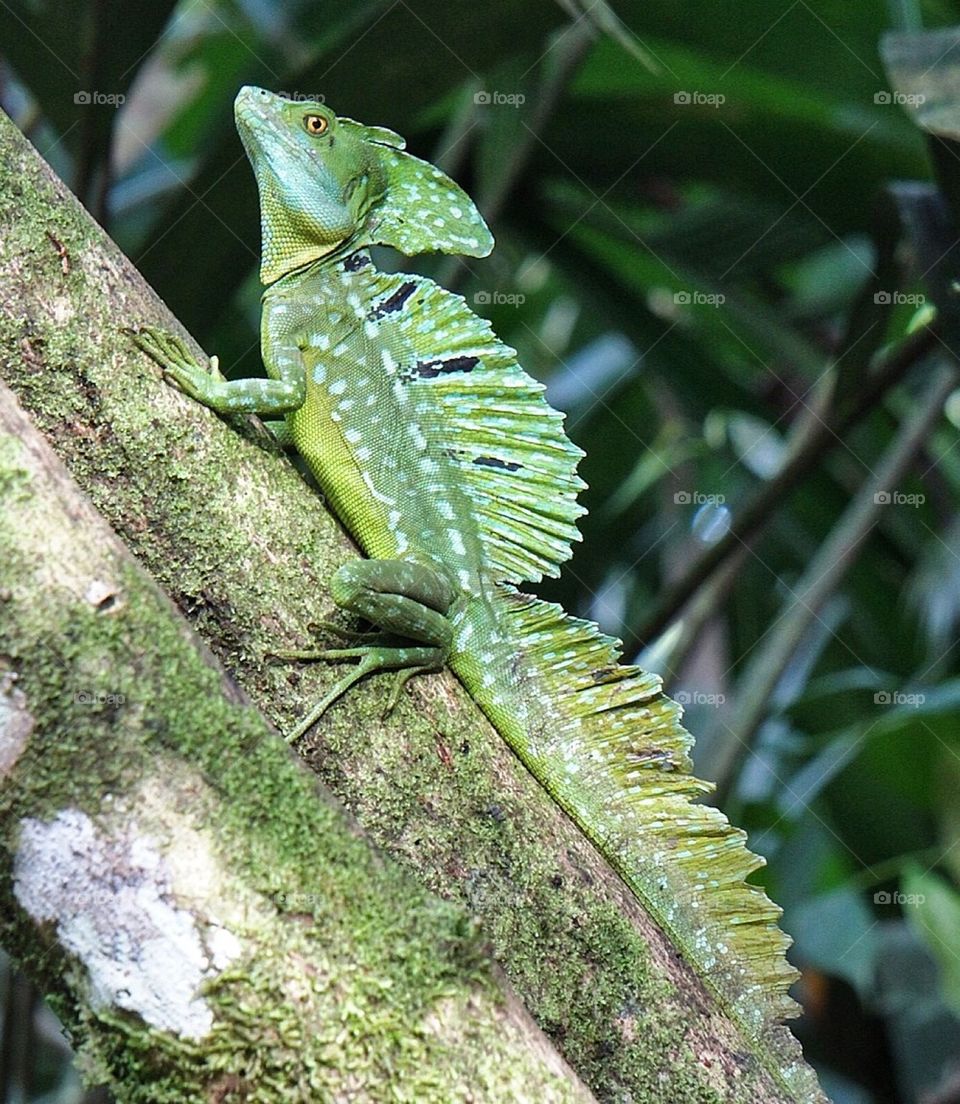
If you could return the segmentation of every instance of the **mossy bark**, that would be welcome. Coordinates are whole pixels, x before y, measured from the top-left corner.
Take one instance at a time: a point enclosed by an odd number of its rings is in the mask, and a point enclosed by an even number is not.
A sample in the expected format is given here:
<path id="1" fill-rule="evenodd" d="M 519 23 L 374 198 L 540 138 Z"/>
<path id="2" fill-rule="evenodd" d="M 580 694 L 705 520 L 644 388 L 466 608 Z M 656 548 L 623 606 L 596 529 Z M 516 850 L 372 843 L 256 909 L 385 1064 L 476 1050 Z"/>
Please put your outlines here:
<path id="1" fill-rule="evenodd" d="M 9 382 L 86 493 L 182 610 L 250 699 L 281 728 L 288 728 L 341 672 L 323 667 L 294 667 L 269 661 L 271 650 L 306 645 L 314 622 L 337 616 L 325 592 L 325 580 L 355 551 L 290 463 L 246 425 L 229 426 L 161 382 L 158 369 L 131 347 L 120 327 L 146 323 L 177 329 L 177 323 L 9 123 L 0 128 L 0 223 L 0 376 Z M 302 749 L 308 762 L 380 845 L 409 868 L 428 889 L 470 907 L 519 995 L 577 1072 L 602 1100 L 757 1102 L 789 1099 L 749 1057 L 744 1041 L 614 873 L 513 757 L 451 675 L 415 679 L 395 715 L 380 721 L 388 683 L 373 677 L 336 705 Z M 784 1028 L 784 1053 L 798 1052 Z"/>
<path id="2" fill-rule="evenodd" d="M 439 899 L 378 853 L 231 683 L 164 596 L 83 497 L 4 385 L 0 383 L 0 601 L 3 605 L 0 739 L 3 941 L 45 991 L 78 1043 L 87 1074 L 133 1104 L 253 1103 L 293 1104 L 327 1100 L 423 1102 L 533 1100 L 579 1103 L 594 1099 L 559 1057 L 499 976 L 464 908 Z"/>

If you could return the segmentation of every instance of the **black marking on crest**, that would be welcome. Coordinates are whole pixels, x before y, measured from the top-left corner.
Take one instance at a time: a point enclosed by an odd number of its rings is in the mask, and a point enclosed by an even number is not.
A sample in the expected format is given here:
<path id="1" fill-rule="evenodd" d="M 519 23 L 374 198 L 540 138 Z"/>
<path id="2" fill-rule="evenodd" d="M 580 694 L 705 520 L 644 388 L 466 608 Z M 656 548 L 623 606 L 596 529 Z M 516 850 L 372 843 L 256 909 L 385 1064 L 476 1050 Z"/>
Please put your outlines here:
<path id="1" fill-rule="evenodd" d="M 617 665 L 596 669 L 591 672 L 591 677 L 594 683 L 601 683 L 609 679 L 611 675 L 617 674 L 620 669 Z"/>
<path id="2" fill-rule="evenodd" d="M 517 462 L 509 462 L 493 456 L 480 456 L 473 460 L 473 464 L 500 469 L 512 472 L 520 469 L 522 465 Z"/>
<path id="3" fill-rule="evenodd" d="M 536 599 L 527 594 L 509 587 L 498 586 L 497 591 L 498 597 L 509 605 L 515 606 L 519 609 L 526 609 L 530 607 Z"/>
<path id="4" fill-rule="evenodd" d="M 368 315 L 369 320 L 375 320 L 381 318 L 387 314 L 399 311 L 418 286 L 412 280 L 403 284 L 392 294 L 388 298 L 377 304 Z"/>
<path id="5" fill-rule="evenodd" d="M 365 266 L 372 264 L 371 257 L 359 251 L 348 255 L 343 262 L 343 268 L 348 271 L 356 271 Z"/>
<path id="6" fill-rule="evenodd" d="M 667 750 L 655 747 L 633 749 L 628 752 L 628 757 L 639 765 L 656 764 L 661 770 L 670 771 L 679 769 L 678 764 Z"/>
<path id="7" fill-rule="evenodd" d="M 418 361 L 414 370 L 420 378 L 429 379 L 437 378 L 441 374 L 446 374 L 456 372 L 462 372 L 467 373 L 473 370 L 479 362 L 479 358 L 474 356 L 460 356 L 446 359 L 438 359 L 430 361 Z"/>

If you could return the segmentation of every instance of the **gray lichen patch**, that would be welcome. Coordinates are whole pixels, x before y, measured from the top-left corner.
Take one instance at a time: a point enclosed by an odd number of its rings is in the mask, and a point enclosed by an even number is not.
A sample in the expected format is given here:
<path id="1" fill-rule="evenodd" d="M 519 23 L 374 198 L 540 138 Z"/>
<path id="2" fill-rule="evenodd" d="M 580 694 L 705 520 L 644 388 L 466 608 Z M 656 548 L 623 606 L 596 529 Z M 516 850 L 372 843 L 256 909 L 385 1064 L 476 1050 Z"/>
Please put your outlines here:
<path id="1" fill-rule="evenodd" d="M 214 1018 L 212 1009 L 198 993 L 202 984 L 228 965 L 240 951 L 240 943 L 226 928 L 220 928 L 213 940 L 200 930 L 195 913 L 177 904 L 173 872 L 157 844 L 128 822 L 126 827 L 107 832 L 79 809 L 64 809 L 50 821 L 24 817 L 14 867 L 14 893 L 21 906 L 37 923 L 54 922 L 60 944 L 78 959 L 88 973 L 90 1003 L 95 1010 L 123 1009 L 137 1013 L 149 1025 L 195 1041 L 210 1034 Z"/>

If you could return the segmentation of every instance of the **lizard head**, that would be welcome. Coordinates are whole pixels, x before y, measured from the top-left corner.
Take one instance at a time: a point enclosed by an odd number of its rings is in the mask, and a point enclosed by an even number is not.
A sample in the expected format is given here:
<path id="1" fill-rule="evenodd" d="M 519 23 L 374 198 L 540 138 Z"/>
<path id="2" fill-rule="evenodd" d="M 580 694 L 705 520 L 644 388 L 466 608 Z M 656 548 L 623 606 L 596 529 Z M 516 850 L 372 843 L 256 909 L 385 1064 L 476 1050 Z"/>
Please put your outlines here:
<path id="1" fill-rule="evenodd" d="M 320 101 L 294 101 L 248 85 L 235 98 L 235 116 L 240 136 L 256 176 L 260 196 L 262 239 L 261 281 L 265 284 L 331 253 L 351 251 L 372 244 L 387 244 L 408 254 L 432 251 L 484 256 L 492 249 L 493 239 L 477 208 L 456 183 L 435 167 L 404 152 L 405 140 L 387 128 L 366 126 L 336 115 Z"/>
<path id="2" fill-rule="evenodd" d="M 234 107 L 238 131 L 256 176 L 260 197 L 262 241 L 261 279 L 266 285 L 291 271 L 335 251 L 351 239 L 365 221 L 371 203 L 385 188 L 385 177 L 374 159 L 354 135 L 340 133 L 336 116 L 319 101 L 293 101 L 248 85 L 237 94 Z"/>

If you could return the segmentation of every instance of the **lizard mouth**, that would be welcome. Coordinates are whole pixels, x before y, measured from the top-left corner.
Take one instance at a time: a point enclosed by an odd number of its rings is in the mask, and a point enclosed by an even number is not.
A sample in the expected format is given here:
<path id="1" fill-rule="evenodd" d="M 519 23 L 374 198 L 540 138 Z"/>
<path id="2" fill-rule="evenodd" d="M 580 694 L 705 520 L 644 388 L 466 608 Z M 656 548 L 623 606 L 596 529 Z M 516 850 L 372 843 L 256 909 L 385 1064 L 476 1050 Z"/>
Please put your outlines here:
<path id="1" fill-rule="evenodd" d="M 253 86 L 244 86 L 236 96 L 234 104 L 234 115 L 240 138 L 249 158 L 252 162 L 255 154 L 262 156 L 269 153 L 268 146 L 260 139 L 263 132 L 269 129 L 271 144 L 281 146 L 298 161 L 307 162 L 305 151 L 295 142 L 288 140 L 282 128 L 271 124 L 275 121 L 274 108 L 277 103 L 284 102 L 282 98 L 266 90 Z"/>
<path id="2" fill-rule="evenodd" d="M 246 85 L 241 88 L 234 101 L 234 111 L 237 121 L 248 125 L 255 119 L 264 119 L 266 109 L 275 96 L 266 90 L 255 86 Z"/>

